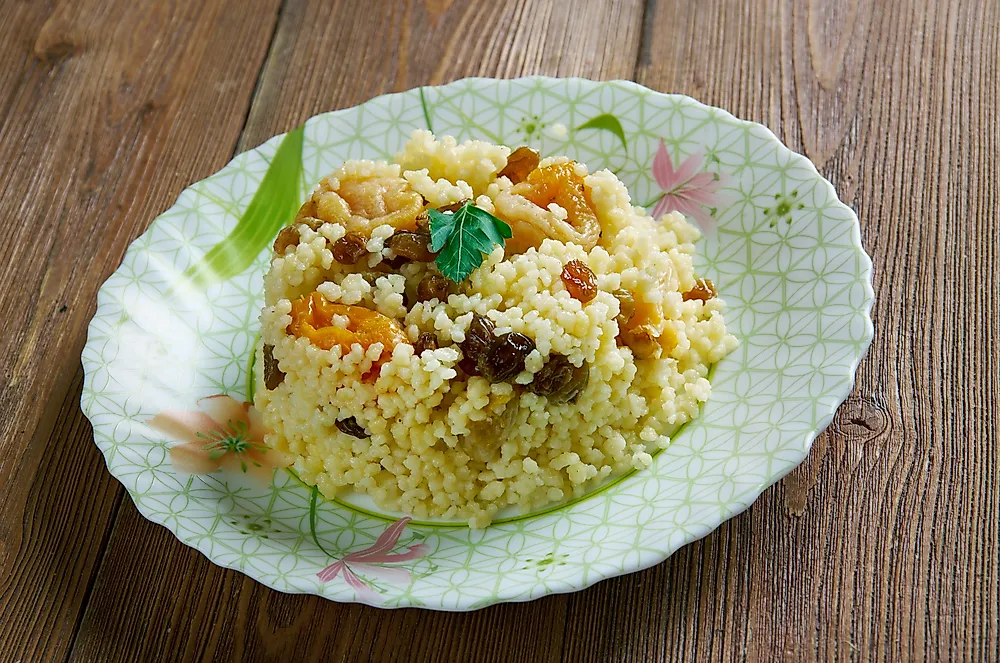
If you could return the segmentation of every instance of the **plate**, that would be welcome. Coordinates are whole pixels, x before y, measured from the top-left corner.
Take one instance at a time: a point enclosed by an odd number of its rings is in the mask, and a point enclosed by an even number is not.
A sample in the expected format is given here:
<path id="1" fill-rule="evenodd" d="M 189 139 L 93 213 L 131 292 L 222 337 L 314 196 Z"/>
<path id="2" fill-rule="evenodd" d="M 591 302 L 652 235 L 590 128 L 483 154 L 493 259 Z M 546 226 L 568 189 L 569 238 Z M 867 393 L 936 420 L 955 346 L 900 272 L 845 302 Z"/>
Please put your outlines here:
<path id="1" fill-rule="evenodd" d="M 630 82 L 532 77 L 514 80 L 468 79 L 376 98 L 356 107 L 316 116 L 294 131 L 238 156 L 216 174 L 193 185 L 130 246 L 120 267 L 101 288 L 82 359 L 86 374 L 81 402 L 111 473 L 124 485 L 140 512 L 221 566 L 238 570 L 274 589 L 382 606 L 464 610 L 581 589 L 607 578 L 652 566 L 748 507 L 762 491 L 799 464 L 852 388 L 855 368 L 871 342 L 871 262 L 862 247 L 857 218 L 806 158 L 787 149 L 769 130 L 683 96 L 658 93 Z M 282 469 L 268 486 L 238 471 L 186 476 L 173 469 L 170 448 L 194 434 L 206 415 L 249 416 L 251 360 L 271 240 L 319 179 L 347 159 L 392 157 L 413 130 L 428 128 L 440 134 L 534 147 L 544 154 L 561 154 L 618 173 L 637 203 L 658 214 L 678 208 L 703 228 L 696 269 L 715 281 L 728 305 L 727 322 L 741 346 L 715 367 L 712 396 L 699 418 L 686 426 L 646 469 L 613 480 L 576 501 L 502 519 L 483 531 L 457 523 L 422 523 L 348 502 L 326 500 Z M 153 418 L 167 411 L 187 413 L 188 430 L 166 430 Z"/>

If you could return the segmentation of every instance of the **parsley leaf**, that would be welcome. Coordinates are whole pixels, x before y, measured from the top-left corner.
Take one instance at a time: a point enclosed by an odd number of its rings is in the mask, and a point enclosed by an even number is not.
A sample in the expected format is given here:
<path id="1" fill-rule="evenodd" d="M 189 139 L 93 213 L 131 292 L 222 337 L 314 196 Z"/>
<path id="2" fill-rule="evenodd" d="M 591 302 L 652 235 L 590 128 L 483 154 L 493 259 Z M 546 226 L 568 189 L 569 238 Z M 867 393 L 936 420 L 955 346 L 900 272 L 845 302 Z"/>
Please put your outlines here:
<path id="1" fill-rule="evenodd" d="M 512 236 L 511 228 L 506 223 L 484 210 L 468 202 L 453 213 L 443 213 L 436 210 L 429 210 L 431 238 L 431 250 L 439 254 L 435 261 L 439 269 L 444 276 L 457 283 L 463 280 L 483 263 L 483 254 L 488 254 L 497 246 L 503 246 L 506 239 Z"/>

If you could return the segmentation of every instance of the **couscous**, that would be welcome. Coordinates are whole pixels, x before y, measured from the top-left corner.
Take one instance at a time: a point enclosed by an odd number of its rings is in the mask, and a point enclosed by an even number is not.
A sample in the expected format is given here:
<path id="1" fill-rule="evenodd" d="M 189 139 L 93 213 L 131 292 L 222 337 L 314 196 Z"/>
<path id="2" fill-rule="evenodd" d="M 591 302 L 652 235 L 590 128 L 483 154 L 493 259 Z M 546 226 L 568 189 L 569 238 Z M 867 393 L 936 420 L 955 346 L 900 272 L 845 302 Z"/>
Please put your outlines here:
<path id="1" fill-rule="evenodd" d="M 393 162 L 349 161 L 321 181 L 292 224 L 279 234 L 266 280 L 255 404 L 270 431 L 264 441 L 291 458 L 298 476 L 331 498 L 348 489 L 368 494 L 380 508 L 423 518 L 465 519 L 474 527 L 487 526 L 498 510 L 511 506 L 526 510 L 582 494 L 607 477 L 652 463 L 652 452 L 669 444 L 671 431 L 695 416 L 710 393 L 709 368 L 737 346 L 727 329 L 713 283 L 694 274 L 692 259 L 698 231 L 676 212 L 655 220 L 631 203 L 627 188 L 608 170 L 590 173 L 585 165 L 560 156 L 542 159 L 533 150 L 415 133 Z"/>

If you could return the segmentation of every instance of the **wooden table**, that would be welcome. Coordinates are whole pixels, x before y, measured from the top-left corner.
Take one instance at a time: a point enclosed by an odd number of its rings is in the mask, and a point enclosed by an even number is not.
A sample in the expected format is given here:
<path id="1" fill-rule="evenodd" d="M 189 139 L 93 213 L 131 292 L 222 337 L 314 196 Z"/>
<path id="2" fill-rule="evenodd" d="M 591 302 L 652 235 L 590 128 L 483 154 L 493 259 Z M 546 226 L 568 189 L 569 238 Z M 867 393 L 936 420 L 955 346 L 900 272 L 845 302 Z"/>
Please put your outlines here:
<path id="1" fill-rule="evenodd" d="M 342 1 L 312 0 L 5 0 L 0 5 L 0 218 L 4 232 L 0 320 L 0 661 L 209 659 L 272 660 L 648 661 L 666 660 L 1000 659 L 1000 419 L 1000 279 L 997 99 L 1000 94 L 1000 4 L 993 0 L 726 0 Z M 381 93 L 473 75 L 506 77 L 533 73 L 601 79 L 630 78 L 657 90 L 684 93 L 770 127 L 788 146 L 809 156 L 858 214 L 875 267 L 875 342 L 858 372 L 858 386 L 804 465 L 767 492 L 749 510 L 654 568 L 572 594 L 463 614 L 381 610 L 274 592 L 237 573 L 219 568 L 140 516 L 106 468 L 79 407 L 82 375 L 79 358 L 98 287 L 117 266 L 127 246 L 187 185 L 218 170 L 234 155 L 323 111 L 355 105 Z"/>

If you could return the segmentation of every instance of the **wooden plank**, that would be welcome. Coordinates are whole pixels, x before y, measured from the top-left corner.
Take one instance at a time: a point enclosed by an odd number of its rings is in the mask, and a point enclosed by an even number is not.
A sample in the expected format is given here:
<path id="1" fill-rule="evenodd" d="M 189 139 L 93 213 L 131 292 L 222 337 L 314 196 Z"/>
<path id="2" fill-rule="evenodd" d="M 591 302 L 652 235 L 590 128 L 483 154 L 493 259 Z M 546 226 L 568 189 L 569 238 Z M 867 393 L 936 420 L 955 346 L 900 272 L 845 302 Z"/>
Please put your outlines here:
<path id="1" fill-rule="evenodd" d="M 874 660 L 996 660 L 998 656 L 998 459 L 996 449 L 998 386 L 998 270 L 996 155 L 1000 130 L 991 106 L 998 93 L 998 6 L 992 2 L 812 2 L 698 3 L 656 0 L 647 13 L 647 35 L 670 36 L 645 40 L 636 79 L 658 90 L 687 93 L 769 126 L 790 146 L 812 158 L 861 218 L 864 240 L 875 261 L 876 340 L 858 375 L 858 386 L 829 431 L 818 440 L 809 461 L 737 519 L 666 563 L 666 616 L 660 621 L 629 620 L 618 625 L 641 641 L 662 637 L 669 659 L 688 660 L 696 654 L 714 660 L 821 660 L 859 658 Z M 608 590 L 604 612 L 625 611 L 631 602 L 626 592 Z M 586 594 L 570 599 L 569 614 L 586 609 Z M 602 621 L 594 614 L 578 634 Z"/>
<path id="2" fill-rule="evenodd" d="M 79 406 L 82 374 L 78 361 L 99 285 L 118 265 L 128 243 L 191 181 L 216 171 L 231 157 L 277 15 L 277 0 L 256 1 L 252 17 L 239 2 L 178 3 L 84 0 L 77 2 L 19 2 L 0 5 L 0 227 L 8 260 L 0 261 L 0 276 L 7 285 L 0 294 L 0 477 L 0 660 L 43 660 L 66 657 L 123 489 L 106 471 Z"/>
<path id="3" fill-rule="evenodd" d="M 342 605 L 311 597 L 281 595 L 262 587 L 239 574 L 213 566 L 199 554 L 179 544 L 164 529 L 144 522 L 127 499 L 122 507 L 73 651 L 74 659 L 99 661 L 186 658 L 369 660 L 528 660 L 540 653 L 543 660 L 558 660 L 562 645 L 565 596 L 527 604 L 503 606 L 463 616 L 412 610 L 383 611 L 355 605 Z M 623 3 L 583 2 L 570 6 L 557 0 L 509 3 L 451 2 L 338 2 L 289 0 L 282 9 L 280 24 L 239 146 L 250 147 L 291 128 L 317 113 L 358 103 L 378 94 L 471 75 L 508 76 L 535 73 L 613 78 L 630 78 L 638 51 L 642 6 L 638 0 Z M 533 629 L 511 629 L 509 623 L 533 624 Z M 612 34 L 606 29 L 609 23 L 620 27 Z"/>

